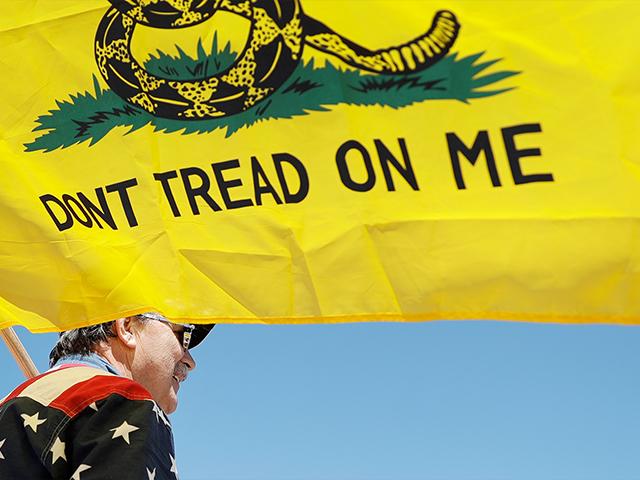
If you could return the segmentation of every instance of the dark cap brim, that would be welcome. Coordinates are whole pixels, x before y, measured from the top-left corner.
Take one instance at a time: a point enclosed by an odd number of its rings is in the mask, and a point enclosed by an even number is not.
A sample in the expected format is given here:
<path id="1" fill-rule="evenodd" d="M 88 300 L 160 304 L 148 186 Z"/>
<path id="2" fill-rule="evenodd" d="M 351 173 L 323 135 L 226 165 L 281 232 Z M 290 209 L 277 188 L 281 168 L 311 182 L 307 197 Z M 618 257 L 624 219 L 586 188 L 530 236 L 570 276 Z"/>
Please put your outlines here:
<path id="1" fill-rule="evenodd" d="M 191 339 L 189 345 L 189 350 L 199 345 L 206 337 L 215 325 L 216 324 L 210 324 L 204 325 L 196 324 L 193 333 L 192 331 Z"/>

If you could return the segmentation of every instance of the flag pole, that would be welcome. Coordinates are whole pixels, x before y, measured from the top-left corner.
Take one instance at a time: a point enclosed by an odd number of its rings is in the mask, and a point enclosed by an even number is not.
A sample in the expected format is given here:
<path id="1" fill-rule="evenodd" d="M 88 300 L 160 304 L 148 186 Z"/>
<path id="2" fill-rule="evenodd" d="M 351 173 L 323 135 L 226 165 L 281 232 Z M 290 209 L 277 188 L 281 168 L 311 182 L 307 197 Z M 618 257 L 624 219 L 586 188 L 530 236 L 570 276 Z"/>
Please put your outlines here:
<path id="1" fill-rule="evenodd" d="M 15 332 L 11 327 L 0 330 L 0 335 L 4 341 L 19 367 L 27 379 L 37 376 L 39 373 L 34 363 Z"/>

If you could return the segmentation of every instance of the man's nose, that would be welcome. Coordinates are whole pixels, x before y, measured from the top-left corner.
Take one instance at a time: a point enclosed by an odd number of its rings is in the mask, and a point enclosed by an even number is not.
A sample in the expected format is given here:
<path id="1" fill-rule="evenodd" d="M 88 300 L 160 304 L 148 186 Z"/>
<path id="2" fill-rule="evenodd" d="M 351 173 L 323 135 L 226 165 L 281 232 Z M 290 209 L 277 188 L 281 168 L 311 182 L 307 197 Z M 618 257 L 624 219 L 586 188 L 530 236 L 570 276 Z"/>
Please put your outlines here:
<path id="1" fill-rule="evenodd" d="M 196 362 L 192 356 L 189 350 L 185 350 L 184 353 L 182 360 L 187 366 L 189 370 L 190 371 L 194 370 L 196 366 Z"/>

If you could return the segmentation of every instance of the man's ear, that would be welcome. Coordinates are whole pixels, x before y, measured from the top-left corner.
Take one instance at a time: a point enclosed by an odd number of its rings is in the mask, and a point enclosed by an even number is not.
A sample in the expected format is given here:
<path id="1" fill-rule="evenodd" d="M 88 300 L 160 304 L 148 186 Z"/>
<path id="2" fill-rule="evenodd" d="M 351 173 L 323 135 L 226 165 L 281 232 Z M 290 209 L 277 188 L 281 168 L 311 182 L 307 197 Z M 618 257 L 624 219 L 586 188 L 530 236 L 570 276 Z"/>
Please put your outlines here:
<path id="1" fill-rule="evenodd" d="M 126 317 L 124 318 L 120 318 L 115 320 L 114 327 L 114 332 L 122 344 L 126 347 L 131 349 L 135 348 L 137 344 L 137 340 L 134 331 L 134 326 L 135 320 L 131 317 Z"/>

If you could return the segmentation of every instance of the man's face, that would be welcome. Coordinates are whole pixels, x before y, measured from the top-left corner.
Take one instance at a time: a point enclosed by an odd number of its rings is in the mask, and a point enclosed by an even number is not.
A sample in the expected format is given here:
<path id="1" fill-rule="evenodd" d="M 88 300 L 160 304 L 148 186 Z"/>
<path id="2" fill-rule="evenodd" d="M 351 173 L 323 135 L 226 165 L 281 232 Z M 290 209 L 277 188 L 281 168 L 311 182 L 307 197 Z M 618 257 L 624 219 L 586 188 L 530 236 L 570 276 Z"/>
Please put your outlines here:
<path id="1" fill-rule="evenodd" d="M 174 332 L 182 332 L 183 326 L 164 323 L 158 321 L 146 320 L 137 324 L 136 333 L 138 340 L 135 350 L 132 368 L 132 377 L 150 392 L 157 404 L 167 413 L 175 412 L 177 405 L 177 394 L 180 387 L 180 383 L 186 379 L 188 372 L 195 368 L 195 362 L 188 350 L 185 350 Z"/>

